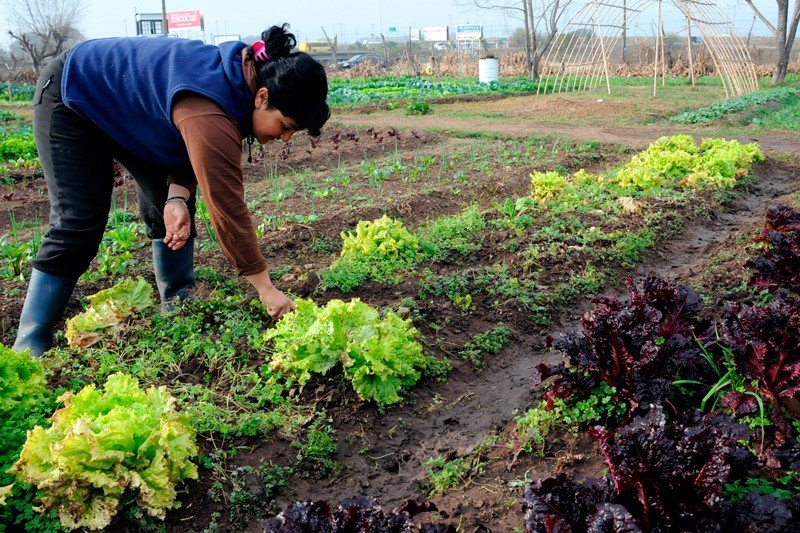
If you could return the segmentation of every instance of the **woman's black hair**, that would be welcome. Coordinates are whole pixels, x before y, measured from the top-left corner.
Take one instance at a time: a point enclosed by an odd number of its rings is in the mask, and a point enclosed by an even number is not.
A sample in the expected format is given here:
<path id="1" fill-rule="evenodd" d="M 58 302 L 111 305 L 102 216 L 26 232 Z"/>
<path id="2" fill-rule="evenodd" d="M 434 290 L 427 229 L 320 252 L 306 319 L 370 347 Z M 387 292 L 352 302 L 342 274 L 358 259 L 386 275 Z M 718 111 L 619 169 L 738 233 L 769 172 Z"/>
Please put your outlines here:
<path id="1" fill-rule="evenodd" d="M 255 63 L 259 88 L 266 87 L 269 93 L 269 106 L 276 108 L 285 116 L 295 121 L 299 130 L 306 129 L 311 136 L 320 136 L 320 130 L 330 116 L 330 110 L 326 102 L 328 88 L 327 79 L 324 67 L 305 52 L 291 52 L 296 45 L 296 36 L 288 32 L 289 24 L 273 26 L 263 32 L 261 37 L 269 57 L 268 61 Z"/>

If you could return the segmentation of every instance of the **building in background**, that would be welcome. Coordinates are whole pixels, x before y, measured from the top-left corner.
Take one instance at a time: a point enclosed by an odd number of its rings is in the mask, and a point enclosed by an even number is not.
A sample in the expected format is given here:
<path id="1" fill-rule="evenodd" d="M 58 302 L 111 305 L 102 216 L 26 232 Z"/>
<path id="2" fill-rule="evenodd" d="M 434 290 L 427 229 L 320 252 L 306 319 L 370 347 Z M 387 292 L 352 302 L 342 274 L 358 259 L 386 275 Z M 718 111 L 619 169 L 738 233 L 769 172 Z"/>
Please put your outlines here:
<path id="1" fill-rule="evenodd" d="M 318 41 L 303 41 L 299 42 L 298 49 L 299 51 L 309 53 L 331 53 L 331 44 L 326 40 L 320 40 Z"/>
<path id="2" fill-rule="evenodd" d="M 163 25 L 162 13 L 135 13 L 136 32 L 136 36 L 160 35 L 164 34 Z"/>
<path id="3" fill-rule="evenodd" d="M 169 36 L 205 40 L 205 36 L 204 32 L 205 28 L 203 15 L 201 11 L 197 10 L 185 11 L 167 12 L 167 27 Z M 136 13 L 135 17 L 136 25 L 136 36 L 160 35 L 164 34 L 163 27 L 162 13 Z"/>

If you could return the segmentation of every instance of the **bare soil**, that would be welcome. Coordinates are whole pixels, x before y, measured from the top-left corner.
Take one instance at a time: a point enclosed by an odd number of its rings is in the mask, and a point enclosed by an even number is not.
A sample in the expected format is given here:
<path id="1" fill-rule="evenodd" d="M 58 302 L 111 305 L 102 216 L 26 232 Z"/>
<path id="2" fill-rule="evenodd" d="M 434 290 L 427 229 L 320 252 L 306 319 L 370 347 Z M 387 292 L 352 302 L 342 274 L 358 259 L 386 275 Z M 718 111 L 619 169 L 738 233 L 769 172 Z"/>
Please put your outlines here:
<path id="1" fill-rule="evenodd" d="M 548 134 L 575 140 L 619 143 L 637 149 L 642 149 L 661 136 L 690 132 L 697 137 L 708 136 L 706 127 L 700 126 L 691 127 L 659 124 L 650 126 L 590 125 L 558 124 L 563 121 L 585 120 L 591 122 L 598 117 L 610 122 L 609 117 L 625 116 L 634 112 L 641 103 L 618 100 L 597 101 L 586 99 L 551 97 L 545 100 L 536 96 L 517 96 L 503 99 L 491 100 L 484 99 L 473 102 L 458 102 L 446 106 L 446 112 L 422 116 L 405 116 L 396 114 L 379 113 L 366 116 L 358 113 L 343 113 L 333 116 L 339 123 L 359 127 L 389 125 L 398 128 L 415 128 L 466 135 L 477 132 L 512 137 L 521 137 Z M 800 139 L 796 132 L 769 131 L 753 136 L 739 137 L 740 142 L 758 142 L 764 150 L 796 155 L 800 153 Z M 660 116 L 670 110 L 667 104 L 654 100 L 647 104 L 652 116 Z M 458 118 L 458 112 L 482 115 L 486 118 Z"/>

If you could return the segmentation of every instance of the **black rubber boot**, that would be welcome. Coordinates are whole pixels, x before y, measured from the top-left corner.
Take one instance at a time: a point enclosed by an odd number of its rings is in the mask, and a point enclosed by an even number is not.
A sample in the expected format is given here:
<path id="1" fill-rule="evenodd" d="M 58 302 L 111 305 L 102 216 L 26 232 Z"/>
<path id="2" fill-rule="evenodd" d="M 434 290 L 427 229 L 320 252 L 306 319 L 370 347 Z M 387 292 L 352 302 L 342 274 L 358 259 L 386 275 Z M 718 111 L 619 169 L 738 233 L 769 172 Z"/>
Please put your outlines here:
<path id="1" fill-rule="evenodd" d="M 78 279 L 56 276 L 33 269 L 21 315 L 17 337 L 13 347 L 15 351 L 23 351 L 29 349 L 32 356 L 39 357 L 53 346 L 53 328 L 62 315 Z"/>
<path id="2" fill-rule="evenodd" d="M 154 240 L 152 245 L 155 275 L 157 285 L 161 301 L 162 310 L 169 313 L 174 309 L 176 300 L 189 299 L 191 291 L 195 285 L 195 279 L 193 257 L 194 253 L 194 239 L 189 239 L 183 247 L 178 250 L 173 251 L 161 240 Z"/>

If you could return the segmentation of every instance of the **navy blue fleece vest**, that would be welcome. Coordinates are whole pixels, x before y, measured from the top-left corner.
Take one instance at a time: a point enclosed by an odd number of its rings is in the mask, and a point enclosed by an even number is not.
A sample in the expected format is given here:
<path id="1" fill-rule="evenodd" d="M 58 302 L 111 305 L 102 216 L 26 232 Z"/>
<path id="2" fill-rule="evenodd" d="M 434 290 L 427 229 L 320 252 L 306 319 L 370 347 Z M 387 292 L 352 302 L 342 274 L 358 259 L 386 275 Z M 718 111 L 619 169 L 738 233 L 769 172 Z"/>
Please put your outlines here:
<path id="1" fill-rule="evenodd" d="M 149 161 L 171 167 L 188 164 L 186 145 L 170 119 L 174 96 L 181 91 L 190 91 L 211 99 L 235 120 L 244 134 L 248 133 L 254 101 L 254 97 L 243 75 L 242 50 L 246 45 L 241 42 L 226 42 L 217 47 L 197 41 L 162 37 L 152 38 L 137 37 L 89 40 L 79 44 L 68 53 L 62 80 L 62 97 L 65 105 L 90 119 L 119 144 L 134 154 Z"/>

